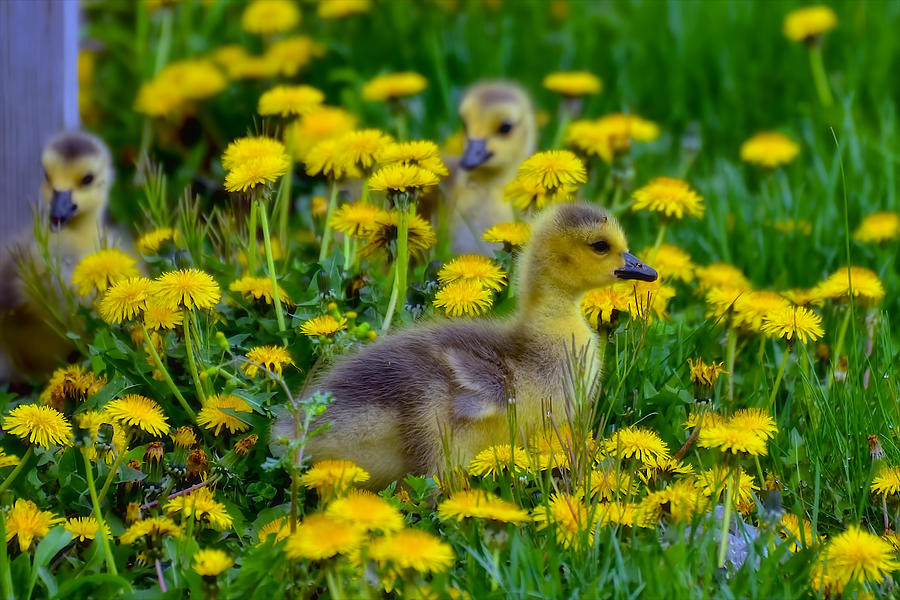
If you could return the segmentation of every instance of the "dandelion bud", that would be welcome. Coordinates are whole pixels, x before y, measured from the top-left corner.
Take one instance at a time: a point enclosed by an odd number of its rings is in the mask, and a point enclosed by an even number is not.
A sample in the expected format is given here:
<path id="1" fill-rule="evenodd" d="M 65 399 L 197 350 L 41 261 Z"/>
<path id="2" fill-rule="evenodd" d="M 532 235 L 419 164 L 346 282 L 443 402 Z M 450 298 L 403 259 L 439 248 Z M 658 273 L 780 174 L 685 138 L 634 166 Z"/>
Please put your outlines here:
<path id="1" fill-rule="evenodd" d="M 378 335 L 377 331 L 371 330 L 368 334 L 368 338 L 370 341 L 374 341 L 378 336 Z"/>
<path id="2" fill-rule="evenodd" d="M 847 377 L 849 368 L 848 363 L 848 359 L 846 355 L 840 356 L 834 369 L 834 380 L 837 382 L 844 382 Z"/>
<path id="3" fill-rule="evenodd" d="M 235 453 L 242 457 L 246 457 L 258 441 L 258 437 L 255 433 L 250 435 L 245 437 L 235 443 L 234 448 Z"/>
<path id="4" fill-rule="evenodd" d="M 197 441 L 194 430 L 189 426 L 183 426 L 178 428 L 172 436 L 172 438 L 176 448 L 189 449 L 195 445 Z"/>
<path id="5" fill-rule="evenodd" d="M 719 375 L 725 372 L 723 368 L 723 363 L 712 363 L 708 365 L 698 358 L 696 362 L 689 358 L 688 362 L 690 369 L 690 378 L 695 390 L 695 399 L 699 402 L 703 402 L 710 401 Z"/>
<path id="6" fill-rule="evenodd" d="M 313 217 L 320 217 L 324 216 L 327 212 L 328 205 L 327 201 L 324 197 L 320 196 L 316 196 L 312 198 L 311 205 L 311 213 Z"/>
<path id="7" fill-rule="evenodd" d="M 186 478 L 190 480 L 193 479 L 201 479 L 209 470 L 209 459 L 206 453 L 202 449 L 198 448 L 189 453 L 186 463 Z"/>
<path id="8" fill-rule="evenodd" d="M 129 525 L 142 519 L 141 513 L 140 503 L 136 502 L 128 502 L 126 509 L 125 523 Z"/>
<path id="9" fill-rule="evenodd" d="M 348 320 L 351 319 L 355 319 L 359 316 L 358 315 L 355 311 L 348 311 L 345 315 L 345 316 Z"/>
<path id="10" fill-rule="evenodd" d="M 158 481 L 162 474 L 162 465 L 165 454 L 163 444 L 157 441 L 149 443 L 144 454 L 143 460 L 148 467 L 148 479 L 151 481 Z"/>
<path id="11" fill-rule="evenodd" d="M 230 345 L 226 337 L 222 331 L 218 331 L 215 336 L 215 340 L 217 345 L 223 352 L 229 349 Z"/>
<path id="12" fill-rule="evenodd" d="M 134 481 L 129 481 L 125 483 L 124 488 L 126 494 L 131 494 L 133 490 L 134 490 L 140 487 L 141 483 L 138 479 Z M 136 459 L 131 459 L 125 464 L 130 468 L 137 471 L 140 471 L 142 464 L 140 460 Z"/>
<path id="13" fill-rule="evenodd" d="M 330 312 L 333 311 L 337 310 L 338 306 L 337 303 L 333 302 L 329 302 L 326 307 L 326 310 Z"/>
<path id="14" fill-rule="evenodd" d="M 874 434 L 867 435 L 867 439 L 870 451 L 870 457 L 873 462 L 880 459 L 884 458 L 885 453 L 880 443 L 878 436 Z"/>

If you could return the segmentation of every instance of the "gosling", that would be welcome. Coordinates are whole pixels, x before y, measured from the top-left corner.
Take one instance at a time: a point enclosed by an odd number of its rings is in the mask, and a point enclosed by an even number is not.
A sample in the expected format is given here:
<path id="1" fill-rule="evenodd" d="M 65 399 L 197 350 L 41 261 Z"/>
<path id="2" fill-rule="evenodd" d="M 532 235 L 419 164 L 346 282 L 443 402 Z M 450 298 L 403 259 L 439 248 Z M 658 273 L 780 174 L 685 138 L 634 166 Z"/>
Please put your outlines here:
<path id="1" fill-rule="evenodd" d="M 514 220 L 513 206 L 503 197 L 506 185 L 515 178 L 519 164 L 536 151 L 537 125 L 532 102 L 526 91 L 512 83 L 501 81 L 490 81 L 474 85 L 466 92 L 460 106 L 460 115 L 464 125 L 467 142 L 451 187 L 450 195 L 452 214 L 451 225 L 453 234 L 451 249 L 456 253 L 474 253 L 491 255 L 491 246 L 482 240 L 482 233 L 494 224 Z"/>
<path id="2" fill-rule="evenodd" d="M 333 401 L 313 427 L 329 426 L 308 440 L 307 450 L 313 461 L 339 458 L 353 461 L 371 473 L 370 487 L 380 488 L 409 474 L 426 475 L 442 473 L 448 464 L 465 464 L 478 452 L 495 443 L 509 443 L 508 403 L 516 403 L 517 426 L 528 432 L 540 426 L 544 409 L 562 415 L 571 381 L 567 369 L 568 356 L 582 352 L 596 361 L 596 335 L 581 314 L 579 303 L 585 291 L 624 279 L 655 280 L 657 273 L 628 252 L 626 238 L 617 221 L 593 205 L 566 202 L 544 212 L 535 223 L 533 237 L 520 258 L 519 308 L 509 320 L 445 321 L 400 332 L 373 343 L 354 356 L 341 360 L 313 388 L 333 396 Z M 288 414 L 276 421 L 273 440 L 298 437 Z"/>
<path id="3" fill-rule="evenodd" d="M 83 257 L 100 248 L 105 214 L 113 172 L 109 151 L 102 141 L 86 133 L 70 132 L 61 134 L 50 140 L 43 150 L 41 158 L 44 170 L 41 194 L 49 213 L 49 228 L 47 244 L 51 259 L 58 262 L 62 280 L 68 285 L 73 269 Z M 69 342 L 60 338 L 47 323 L 39 302 L 30 296 L 20 275 L 20 262 L 31 261 L 38 273 L 46 271 L 32 229 L 17 236 L 10 244 L 0 248 L 0 380 L 18 381 L 43 375 L 63 361 L 72 349 Z"/>

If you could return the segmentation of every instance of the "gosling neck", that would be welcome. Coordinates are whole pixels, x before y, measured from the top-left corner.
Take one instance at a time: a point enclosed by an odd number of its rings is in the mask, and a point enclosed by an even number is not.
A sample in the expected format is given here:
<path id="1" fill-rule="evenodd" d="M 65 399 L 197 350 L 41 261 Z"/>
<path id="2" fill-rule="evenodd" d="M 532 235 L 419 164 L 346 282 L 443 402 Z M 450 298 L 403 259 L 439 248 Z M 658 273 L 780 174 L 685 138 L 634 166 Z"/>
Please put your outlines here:
<path id="1" fill-rule="evenodd" d="M 78 214 L 57 231 L 51 231 L 50 238 L 51 243 L 56 243 L 65 254 L 72 254 L 76 249 L 85 255 L 99 248 L 103 221 L 104 208 L 98 208 Z"/>
<path id="2" fill-rule="evenodd" d="M 553 280 L 545 281 L 538 285 L 530 284 L 527 277 L 520 279 L 520 293 L 517 325 L 539 332 L 543 336 L 553 338 L 576 349 L 591 345 L 595 340 L 594 333 L 581 313 L 580 306 L 581 294 L 575 294 Z"/>

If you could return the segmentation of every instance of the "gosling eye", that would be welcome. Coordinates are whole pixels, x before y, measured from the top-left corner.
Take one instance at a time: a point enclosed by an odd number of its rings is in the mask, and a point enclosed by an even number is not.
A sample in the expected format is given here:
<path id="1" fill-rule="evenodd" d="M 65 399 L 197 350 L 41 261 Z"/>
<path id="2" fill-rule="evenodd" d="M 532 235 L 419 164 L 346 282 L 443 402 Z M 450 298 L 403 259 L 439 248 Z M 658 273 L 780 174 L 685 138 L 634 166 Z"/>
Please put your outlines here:
<path id="1" fill-rule="evenodd" d="M 512 123 L 508 121 L 505 121 L 498 127 L 497 132 L 502 135 L 506 135 L 510 133 L 513 127 Z"/>
<path id="2" fill-rule="evenodd" d="M 82 187 L 83 186 L 87 186 L 91 184 L 94 180 L 94 175 L 91 173 L 87 173 L 82 179 L 80 183 Z"/>
<path id="3" fill-rule="evenodd" d="M 608 242 L 604 240 L 600 240 L 590 244 L 595 251 L 599 253 L 605 253 L 609 251 L 610 247 Z"/>

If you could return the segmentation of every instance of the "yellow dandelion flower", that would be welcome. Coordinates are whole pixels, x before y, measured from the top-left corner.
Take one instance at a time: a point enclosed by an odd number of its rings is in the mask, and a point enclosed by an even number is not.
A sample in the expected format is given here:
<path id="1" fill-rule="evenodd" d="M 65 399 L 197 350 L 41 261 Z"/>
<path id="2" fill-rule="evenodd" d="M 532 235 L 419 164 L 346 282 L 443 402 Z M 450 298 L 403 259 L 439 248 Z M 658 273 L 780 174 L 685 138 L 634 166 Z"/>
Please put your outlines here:
<path id="1" fill-rule="evenodd" d="M 824 551 L 824 562 L 830 578 L 837 582 L 839 590 L 852 583 L 880 583 L 889 575 L 900 568 L 900 563 L 896 558 L 890 543 L 867 531 L 862 530 L 857 526 L 850 526 L 846 531 L 831 538 Z"/>
<path id="2" fill-rule="evenodd" d="M 402 97 L 419 94 L 427 88 L 429 82 L 421 75 L 414 72 L 399 72 L 377 76 L 368 81 L 363 85 L 362 92 L 363 99 L 369 101 L 382 101 L 395 100 Z"/>
<path id="3" fill-rule="evenodd" d="M 763 409 L 759 408 L 747 408 L 736 411 L 729 420 L 730 425 L 734 427 L 755 433 L 763 438 L 770 439 L 774 437 L 778 430 L 775 420 Z"/>
<path id="4" fill-rule="evenodd" d="M 280 346 L 269 345 L 265 346 L 251 347 L 246 356 L 247 360 L 252 362 L 246 362 L 241 365 L 241 369 L 244 374 L 252 378 L 256 376 L 259 370 L 258 364 L 281 377 L 283 371 L 283 367 L 289 365 L 295 365 L 287 348 Z"/>
<path id="5" fill-rule="evenodd" d="M 169 517 L 155 517 L 135 521 L 119 538 L 120 545 L 130 545 L 134 543 L 139 539 L 149 538 L 152 542 L 168 536 L 176 538 L 180 538 L 182 534 L 182 528 L 178 525 Z"/>
<path id="6" fill-rule="evenodd" d="M 318 489 L 321 496 L 329 496 L 332 491 L 341 492 L 348 489 L 357 483 L 364 483 L 370 479 L 370 474 L 351 461 L 343 460 L 325 460 L 314 463 L 301 477 L 300 483 L 305 487 Z"/>
<path id="7" fill-rule="evenodd" d="M 260 158 L 286 156 L 286 150 L 283 143 L 273 138 L 262 136 L 251 136 L 236 139 L 227 146 L 221 159 L 223 168 L 227 171 L 233 170 L 243 164 Z"/>
<path id="8" fill-rule="evenodd" d="M 323 56 L 327 48 L 307 36 L 298 35 L 277 40 L 271 43 L 261 59 L 275 74 L 279 74 L 292 79 L 315 58 Z"/>
<path id="9" fill-rule="evenodd" d="M 183 324 L 183 312 L 154 300 L 150 299 L 145 306 L 143 316 L 145 325 L 149 330 L 170 329 L 174 329 Z"/>
<path id="10" fill-rule="evenodd" d="M 437 514 L 441 520 L 461 520 L 465 518 L 474 518 L 509 523 L 521 523 L 531 521 L 530 516 L 527 511 L 515 504 L 482 490 L 463 490 L 453 494 L 438 505 Z"/>
<path id="11" fill-rule="evenodd" d="M 694 474 L 694 470 L 693 466 L 673 458 L 652 458 L 645 462 L 643 471 L 640 475 L 641 479 L 646 483 L 656 478 L 665 477 L 671 477 L 677 475 L 690 475 Z"/>
<path id="12" fill-rule="evenodd" d="M 180 426 L 171 437 L 176 448 L 185 449 L 191 449 L 197 442 L 196 434 L 193 429 L 189 426 Z"/>
<path id="13" fill-rule="evenodd" d="M 140 274 L 137 268 L 135 259 L 117 249 L 104 249 L 93 253 L 82 259 L 74 269 L 72 277 L 72 283 L 81 295 L 87 295 L 95 289 L 101 293 L 113 284 L 121 280 L 139 276 Z"/>
<path id="14" fill-rule="evenodd" d="M 177 91 L 184 100 L 197 101 L 212 97 L 225 89 L 227 82 L 226 78 L 212 62 L 202 59 L 190 59 L 171 62 L 164 66 L 156 76 L 156 80 Z"/>
<path id="15" fill-rule="evenodd" d="M 65 521 L 64 529 L 72 533 L 73 539 L 82 542 L 94 540 L 99 532 L 99 525 L 97 521 L 94 517 L 80 517 L 76 518 L 70 518 Z M 104 523 L 104 531 L 108 539 L 112 535 L 108 524 Z"/>
<path id="16" fill-rule="evenodd" d="M 758 165 L 766 168 L 773 169 L 790 163 L 796 158 L 800 151 L 799 145 L 786 135 L 778 132 L 760 132 L 742 143 L 740 150 L 740 157 L 742 161 Z"/>
<path id="17" fill-rule="evenodd" d="M 794 553 L 798 552 L 805 547 L 809 547 L 818 542 L 817 538 L 813 533 L 811 522 L 803 518 L 802 522 L 796 515 L 789 513 L 784 513 L 781 518 L 778 527 L 778 531 L 779 537 L 787 542 L 789 550 Z"/>
<path id="18" fill-rule="evenodd" d="M 608 163 L 612 163 L 615 158 L 630 151 L 631 141 L 653 141 L 659 137 L 659 125 L 632 114 L 613 113 L 594 120 L 585 119 L 574 121 L 567 126 L 563 142 L 588 156 L 597 156 Z"/>
<path id="19" fill-rule="evenodd" d="M 166 416 L 161 406 L 149 398 L 136 394 L 128 394 L 107 403 L 103 408 L 102 414 L 109 418 L 118 420 L 128 425 L 137 427 L 157 437 L 168 434 L 170 429 Z"/>
<path id="20" fill-rule="evenodd" d="M 531 467 L 543 471 L 551 469 L 570 469 L 572 459 L 581 460 L 586 457 L 595 458 L 597 445 L 590 432 L 574 431 L 569 427 L 565 425 L 558 428 L 551 428 L 544 430 L 529 440 L 529 459 Z"/>
<path id="21" fill-rule="evenodd" d="M 665 319 L 669 317 L 666 311 L 668 302 L 676 293 L 675 288 L 663 284 L 658 279 L 652 282 L 636 281 L 638 280 L 616 282 L 614 285 L 622 296 L 628 299 L 627 310 L 630 316 L 637 319 L 649 320 L 652 315 Z"/>
<path id="22" fill-rule="evenodd" d="M 900 468 L 893 466 L 882 466 L 873 480 L 870 488 L 873 493 L 885 495 L 894 495 L 900 493 Z"/>
<path id="23" fill-rule="evenodd" d="M 244 400 L 234 395 L 216 394 L 207 399 L 206 403 L 197 416 L 197 424 L 212 431 L 217 437 L 224 427 L 231 433 L 244 432 L 251 426 L 235 413 L 252 413 L 254 409 Z"/>
<path id="24" fill-rule="evenodd" d="M 458 317 L 465 316 L 478 316 L 488 311 L 493 304 L 493 293 L 479 281 L 472 279 L 465 279 L 446 284 L 436 293 L 432 304 L 437 308 L 443 309 L 448 316 Z"/>
<path id="25" fill-rule="evenodd" d="M 383 147 L 377 157 L 378 162 L 385 165 L 396 164 L 401 164 L 417 166 L 440 177 L 445 177 L 449 175 L 449 170 L 441 159 L 440 150 L 434 142 L 426 140 L 416 140 L 407 142 L 392 142 Z"/>
<path id="26" fill-rule="evenodd" d="M 328 225 L 336 231 L 359 237 L 376 227 L 376 219 L 382 214 L 382 210 L 373 204 L 362 202 L 353 202 L 344 204 L 334 211 Z"/>
<path id="27" fill-rule="evenodd" d="M 273 182 L 286 173 L 289 167 L 289 158 L 285 155 L 271 156 L 254 159 L 237 166 L 226 174 L 225 183 L 225 190 L 232 192 L 244 192 L 257 186 Z"/>
<path id="28" fill-rule="evenodd" d="M 152 255 L 156 254 L 164 243 L 169 241 L 173 242 L 177 241 L 177 231 L 169 227 L 164 227 L 149 232 L 141 236 L 136 243 L 136 248 L 140 254 L 147 255 Z"/>
<path id="29" fill-rule="evenodd" d="M 371 7 L 371 0 L 320 0 L 317 7 L 317 14 L 320 19 L 329 19 L 344 18 L 356 14 L 362 14 L 368 12 Z"/>
<path id="30" fill-rule="evenodd" d="M 877 212 L 868 215 L 864 218 L 854 233 L 854 238 L 858 241 L 865 243 L 881 243 L 897 239 L 900 235 L 900 214 L 893 212 Z"/>
<path id="31" fill-rule="evenodd" d="M 300 22 L 301 14 L 297 5 L 292 0 L 254 0 L 245 7 L 241 19 L 242 28 L 249 33 L 266 36 L 289 31 L 296 27 Z"/>
<path id="32" fill-rule="evenodd" d="M 154 79 L 141 84 L 134 105 L 134 111 L 152 117 L 167 117 L 179 111 L 184 100 L 183 96 L 167 82 Z"/>
<path id="33" fill-rule="evenodd" d="M 695 265 L 691 262 L 691 256 L 682 249 L 674 245 L 663 243 L 655 250 L 651 248 L 645 248 L 636 255 L 648 264 L 652 264 L 661 279 L 672 279 L 682 281 L 686 283 L 693 281 Z"/>
<path id="34" fill-rule="evenodd" d="M 595 514 L 596 525 L 604 526 L 634 527 L 637 523 L 638 512 L 640 505 L 633 502 L 616 502 L 602 503 L 597 503 Z"/>
<path id="35" fill-rule="evenodd" d="M 560 94 L 572 97 L 600 93 L 602 89 L 602 82 L 600 78 L 590 72 L 584 71 L 569 71 L 565 72 L 557 72 L 551 73 L 545 76 L 542 83 L 544 88 Z"/>
<path id="36" fill-rule="evenodd" d="M 286 86 L 282 85 L 271 88 L 263 93 L 259 99 L 257 112 L 261 115 L 277 115 L 284 117 L 303 115 L 320 108 L 325 99 L 324 93 L 317 88 L 307 85 Z"/>
<path id="37" fill-rule="evenodd" d="M 339 320 L 329 314 L 325 314 L 309 319 L 302 324 L 300 328 L 300 332 L 311 337 L 329 337 L 340 331 L 346 329 L 346 319 L 342 318 Z"/>
<path id="38" fill-rule="evenodd" d="M 207 577 L 216 577 L 234 565 L 234 560 L 224 551 L 217 549 L 200 549 L 193 555 L 193 570 L 202 576 Z"/>
<path id="39" fill-rule="evenodd" d="M 557 542 L 566 547 L 580 546 L 584 543 L 589 543 L 589 536 L 594 534 L 595 526 L 591 511 L 580 497 L 562 493 L 552 495 L 546 503 L 535 508 L 533 512 L 533 519 L 538 530 L 543 530 L 551 527 L 555 529 Z"/>
<path id="40" fill-rule="evenodd" d="M 359 251 L 359 255 L 364 258 L 372 256 L 381 249 L 394 247 L 397 239 L 397 229 L 400 211 L 394 210 L 392 211 L 382 211 L 375 219 L 374 227 L 366 232 L 367 243 Z M 436 235 L 429 222 L 424 219 L 417 214 L 409 214 L 408 247 L 411 254 L 419 254 L 432 247 L 437 241 Z"/>
<path id="41" fill-rule="evenodd" d="M 340 143 L 341 138 L 330 138 L 322 141 L 313 146 L 305 156 L 306 169 L 307 175 L 321 175 L 334 180 L 342 180 L 346 178 L 359 178 L 362 174 L 352 161 L 351 157 L 344 150 Z"/>
<path id="42" fill-rule="evenodd" d="M 790 307 L 790 303 L 779 293 L 770 291 L 750 291 L 741 294 L 734 300 L 734 325 L 756 333 L 761 332 L 764 317 L 780 310 Z"/>
<path id="43" fill-rule="evenodd" d="M 364 129 L 350 132 L 338 138 L 338 144 L 342 152 L 347 156 L 350 163 L 359 169 L 369 170 L 375 163 L 376 158 L 393 140 L 389 135 L 378 129 Z"/>
<path id="44" fill-rule="evenodd" d="M 642 499 L 635 511 L 635 523 L 642 527 L 655 527 L 664 515 L 668 515 L 673 522 L 689 523 L 701 508 L 709 504 L 704 495 L 698 489 L 693 478 L 685 478 L 672 483 L 663 490 L 652 492 Z"/>
<path id="45" fill-rule="evenodd" d="M 702 472 L 698 475 L 697 484 L 702 493 L 715 501 L 719 501 L 726 491 L 729 477 L 734 478 L 736 474 L 724 465 L 718 465 L 710 469 Z M 738 468 L 737 480 L 738 484 L 735 490 L 733 501 L 742 513 L 748 513 L 755 505 L 754 495 L 760 490 L 754 478 L 746 473 L 742 468 Z"/>
<path id="46" fill-rule="evenodd" d="M 492 226 L 483 233 L 482 239 L 490 243 L 500 243 L 513 247 L 520 247 L 525 245 L 531 237 L 531 228 L 529 224 L 525 223 L 506 222 L 497 224 Z"/>
<path id="47" fill-rule="evenodd" d="M 821 325 L 822 320 L 820 316 L 805 307 L 787 307 L 780 310 L 763 318 L 762 331 L 767 335 L 777 338 L 784 338 L 791 342 L 799 339 L 800 343 L 805 343 L 809 340 L 816 341 L 824 335 L 824 331 Z"/>
<path id="48" fill-rule="evenodd" d="M 622 472 L 614 468 L 607 468 L 605 469 L 596 469 L 589 474 L 589 479 L 590 483 L 589 488 L 591 498 L 595 497 L 604 500 L 614 501 L 620 497 L 632 497 L 638 495 L 638 485 L 630 475 Z"/>
<path id="49" fill-rule="evenodd" d="M 705 209 L 702 198 L 684 180 L 668 177 L 658 177 L 633 193 L 634 202 L 632 206 L 633 211 L 647 210 L 659 212 L 670 218 L 682 219 L 686 214 L 690 216 L 702 217 Z"/>
<path id="50" fill-rule="evenodd" d="M 6 454 L 5 450 L 0 449 L 0 469 L 12 466 L 17 466 L 21 462 L 19 457 L 14 455 L 10 455 Z"/>
<path id="51" fill-rule="evenodd" d="M 481 255 L 468 254 L 459 256 L 444 265 L 438 273 L 438 280 L 443 284 L 459 281 L 472 280 L 487 288 L 497 291 L 502 289 L 506 281 L 506 274 L 495 262 Z"/>
<path id="52" fill-rule="evenodd" d="M 104 295 L 98 307 L 99 314 L 108 323 L 115 324 L 134 319 L 146 308 L 147 301 L 150 297 L 152 292 L 152 282 L 148 279 L 141 276 L 121 280 L 110 286 Z"/>
<path id="53" fill-rule="evenodd" d="M 713 362 L 709 364 L 704 363 L 702 359 L 697 358 L 694 364 L 693 359 L 689 358 L 688 363 L 690 370 L 690 378 L 693 385 L 698 386 L 715 387 L 719 375 L 726 372 L 723 367 L 723 363 L 719 363 Z"/>
<path id="54" fill-rule="evenodd" d="M 404 525 L 404 518 L 400 511 L 386 500 L 370 492 L 362 490 L 350 490 L 347 495 L 336 499 L 329 504 L 325 511 L 327 516 L 344 525 L 358 528 L 364 531 L 378 531 L 386 533 L 402 529 Z"/>
<path id="55" fill-rule="evenodd" d="M 380 564 L 390 563 L 395 569 L 410 569 L 422 573 L 446 572 L 453 564 L 455 557 L 452 546 L 433 535 L 424 531 L 411 529 L 406 529 L 381 538 L 377 538 L 371 542 L 369 557 Z"/>
<path id="56" fill-rule="evenodd" d="M 184 308 L 189 310 L 213 308 L 219 301 L 221 297 L 220 288 L 210 274 L 194 268 L 166 272 L 155 279 L 154 294 L 156 301 L 173 310 L 180 308 Z"/>
<path id="57" fill-rule="evenodd" d="M 42 404 L 49 405 L 61 412 L 65 411 L 66 404 L 70 401 L 75 403 L 84 401 L 100 391 L 106 385 L 106 378 L 99 376 L 79 365 L 75 364 L 55 369 L 47 385 L 40 395 L 39 399 Z"/>
<path id="58" fill-rule="evenodd" d="M 534 154 L 523 162 L 519 167 L 518 175 L 524 180 L 535 182 L 549 189 L 555 189 L 567 185 L 581 184 L 587 181 L 587 173 L 583 162 L 572 152 L 565 150 L 551 150 Z"/>
<path id="59" fill-rule="evenodd" d="M 208 487 L 202 487 L 194 491 L 169 500 L 164 506 L 164 510 L 169 514 L 181 513 L 184 517 L 192 517 L 196 520 L 209 524 L 217 529 L 223 530 L 231 528 L 233 521 L 224 504 L 217 501 L 213 491 Z"/>
<path id="60" fill-rule="evenodd" d="M 499 444 L 487 448 L 479 452 L 470 462 L 467 468 L 468 473 L 478 477 L 495 476 L 505 471 L 516 472 L 529 470 L 530 462 L 526 449 L 520 446 L 513 447 L 508 444 Z"/>
<path id="61" fill-rule="evenodd" d="M 538 181 L 518 176 L 504 187 L 504 197 L 516 208 L 523 211 L 531 209 L 540 211 L 549 205 L 560 202 L 566 202 L 574 200 L 574 195 L 578 188 L 573 185 L 563 185 L 557 188 L 547 188 Z"/>
<path id="62" fill-rule="evenodd" d="M 792 11 L 785 16 L 783 27 L 784 35 L 789 39 L 795 41 L 807 41 L 835 28 L 837 24 L 837 16 L 830 7 L 823 5 L 814 5 L 800 8 Z"/>
<path id="63" fill-rule="evenodd" d="M 689 429 L 700 426 L 705 427 L 711 427 L 726 424 L 726 418 L 719 414 L 705 408 L 700 408 L 691 411 L 683 425 L 684 429 Z"/>
<path id="64" fill-rule="evenodd" d="M 611 324 L 618 313 L 628 312 L 631 299 L 625 288 L 618 286 L 609 286 L 593 289 L 586 293 L 582 299 L 581 304 L 582 313 L 595 330 L 602 324 Z"/>
<path id="65" fill-rule="evenodd" d="M 74 415 L 80 429 L 87 430 L 93 443 L 98 442 L 100 427 L 104 424 L 112 425 L 112 448 L 102 457 L 107 464 L 111 464 L 120 453 L 127 450 L 128 438 L 124 427 L 115 419 L 108 414 L 93 410 L 87 410 Z M 89 450 L 89 458 L 93 461 L 97 461 L 101 454 L 96 447 L 92 446 Z"/>
<path id="66" fill-rule="evenodd" d="M 704 291 L 716 288 L 727 288 L 741 290 L 749 290 L 752 286 L 749 280 L 740 269 L 732 265 L 724 263 L 713 263 L 704 267 L 696 267 L 695 273 L 701 291 Z"/>
<path id="67" fill-rule="evenodd" d="M 383 191 L 396 194 L 414 190 L 418 190 L 439 184 L 437 174 L 414 165 L 398 163 L 385 166 L 376 171 L 369 180 L 369 189 L 376 191 Z"/>
<path id="68" fill-rule="evenodd" d="M 854 297 L 867 305 L 874 306 L 881 302 L 885 295 L 884 286 L 876 274 L 867 268 L 852 266 L 848 269 L 844 268 L 832 274 L 825 281 L 815 285 L 814 294 L 818 297 L 824 299 L 842 299 L 850 297 L 851 289 Z"/>
<path id="69" fill-rule="evenodd" d="M 632 426 L 617 431 L 605 441 L 604 445 L 606 452 L 620 459 L 624 459 L 633 457 L 642 462 L 652 459 L 665 458 L 669 456 L 668 447 L 656 432 L 642 427 Z"/>
<path id="70" fill-rule="evenodd" d="M 20 551 L 25 553 L 30 547 L 34 538 L 47 536 L 51 525 L 65 520 L 58 517 L 52 512 L 39 510 L 36 504 L 29 500 L 17 499 L 6 517 L 6 534 L 5 543 L 11 542 L 13 536 L 17 538 Z"/>
<path id="71" fill-rule="evenodd" d="M 48 449 L 53 445 L 64 446 L 71 445 L 72 429 L 70 424 L 63 414 L 51 407 L 31 404 L 15 406 L 3 420 L 3 430 L 7 433 L 26 441 L 31 444 Z"/>
<path id="72" fill-rule="evenodd" d="M 702 427 L 697 441 L 698 447 L 719 449 L 723 452 L 730 452 L 734 454 L 741 454 L 757 456 L 767 456 L 766 438 L 755 431 L 742 428 L 730 422 L 723 424 Z"/>
<path id="73" fill-rule="evenodd" d="M 323 140 L 339 136 L 354 129 L 356 125 L 356 117 L 345 109 L 325 106 L 303 115 L 286 130 L 285 137 L 289 146 L 293 149 L 295 160 L 304 161 L 310 149 Z"/>
<path id="74" fill-rule="evenodd" d="M 274 288 L 270 277 L 256 277 L 247 275 L 229 284 L 229 290 L 243 294 L 248 299 L 262 300 L 267 304 L 271 305 L 274 301 Z M 291 304 L 291 300 L 285 290 L 279 285 L 278 287 L 279 297 L 282 303 Z"/>
<path id="75" fill-rule="evenodd" d="M 290 533 L 290 528 L 287 521 L 287 517 L 280 517 L 259 528 L 258 535 L 259 543 L 263 544 L 270 536 L 275 535 L 275 543 L 287 538 Z"/>

